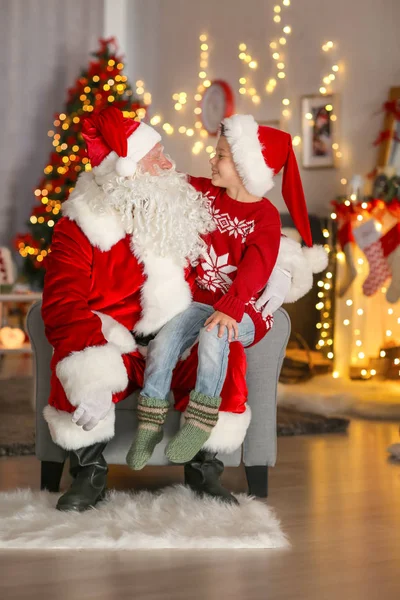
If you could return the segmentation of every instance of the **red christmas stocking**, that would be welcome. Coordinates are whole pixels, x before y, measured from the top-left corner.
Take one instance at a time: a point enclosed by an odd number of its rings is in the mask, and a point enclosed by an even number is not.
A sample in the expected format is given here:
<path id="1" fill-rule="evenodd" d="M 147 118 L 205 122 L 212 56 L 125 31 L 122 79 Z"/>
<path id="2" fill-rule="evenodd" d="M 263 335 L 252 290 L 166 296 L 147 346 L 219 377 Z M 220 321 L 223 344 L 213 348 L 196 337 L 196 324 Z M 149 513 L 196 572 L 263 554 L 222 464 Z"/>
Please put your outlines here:
<path id="1" fill-rule="evenodd" d="M 369 275 L 362 285 L 365 296 L 371 296 L 376 293 L 385 282 L 391 275 L 391 272 L 387 261 L 384 255 L 380 234 L 376 227 L 376 223 L 372 218 L 354 230 L 354 237 L 360 248 L 362 249 L 368 260 L 370 269 Z"/>
<path id="2" fill-rule="evenodd" d="M 347 221 L 338 231 L 337 237 L 341 249 L 345 256 L 345 271 L 344 276 L 339 285 L 338 294 L 339 297 L 343 297 L 350 287 L 357 275 L 357 271 L 354 258 L 354 237 L 352 231 L 352 225 L 351 221 Z"/>
<path id="3" fill-rule="evenodd" d="M 382 242 L 383 252 L 392 273 L 392 280 L 386 294 L 386 298 L 389 303 L 396 303 L 400 298 L 400 223 L 398 223 L 382 237 Z"/>

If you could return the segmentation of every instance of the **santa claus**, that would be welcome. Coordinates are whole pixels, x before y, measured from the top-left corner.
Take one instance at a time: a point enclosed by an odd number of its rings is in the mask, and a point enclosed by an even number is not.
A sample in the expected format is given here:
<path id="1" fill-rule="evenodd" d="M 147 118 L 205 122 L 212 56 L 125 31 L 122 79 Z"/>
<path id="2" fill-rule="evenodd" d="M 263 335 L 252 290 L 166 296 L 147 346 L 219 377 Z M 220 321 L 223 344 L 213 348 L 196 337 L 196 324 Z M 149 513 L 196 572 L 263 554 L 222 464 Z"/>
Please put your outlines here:
<path id="1" fill-rule="evenodd" d="M 82 133 L 86 142 L 92 170 L 81 174 L 74 190 L 63 206 L 63 217 L 55 227 L 45 280 L 42 313 L 48 339 L 54 349 L 51 365 L 52 373 L 49 404 L 43 411 L 54 442 L 70 452 L 70 467 L 74 480 L 70 488 L 59 500 L 57 509 L 82 511 L 93 506 L 104 496 L 108 468 L 102 453 L 107 443 L 114 435 L 115 405 L 142 385 L 144 361 L 132 331 L 141 336 L 157 332 L 165 323 L 189 305 L 195 274 L 194 267 L 204 247 L 202 236 L 213 227 L 206 200 L 174 166 L 164 153 L 159 133 L 145 123 L 123 118 L 122 113 L 112 106 L 84 120 Z M 204 455 L 184 467 L 188 482 L 199 479 L 190 477 L 190 470 L 207 468 L 207 484 L 201 492 L 224 497 L 227 493 L 220 483 L 221 463 L 216 457 L 216 451 L 232 451 L 242 444 L 250 419 L 250 412 L 246 409 L 245 358 L 243 348 L 238 344 L 233 344 L 227 377 L 223 391 L 220 418 L 213 434 L 215 448 L 208 447 Z M 288 292 L 292 301 L 306 293 L 304 271 L 312 272 L 298 244 L 282 237 L 280 260 L 284 269 L 276 266 L 264 296 L 276 310 Z M 180 410 L 185 410 L 184 397 L 193 386 L 196 369 L 196 353 L 192 354 L 175 369 L 172 388 Z M 301 285 L 290 288 L 290 281 L 298 281 Z"/>

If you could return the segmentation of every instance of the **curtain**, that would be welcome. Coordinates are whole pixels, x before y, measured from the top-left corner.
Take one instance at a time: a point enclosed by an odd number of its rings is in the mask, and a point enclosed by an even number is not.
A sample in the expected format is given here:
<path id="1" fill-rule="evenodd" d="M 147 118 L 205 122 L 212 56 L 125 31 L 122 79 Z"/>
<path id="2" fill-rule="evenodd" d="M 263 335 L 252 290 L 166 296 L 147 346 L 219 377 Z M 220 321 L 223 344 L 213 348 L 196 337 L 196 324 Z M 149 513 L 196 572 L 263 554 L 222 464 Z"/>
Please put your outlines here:
<path id="1" fill-rule="evenodd" d="M 0 245 L 10 245 L 16 232 L 26 230 L 25 222 L 29 219 L 34 201 L 33 191 L 39 180 L 52 147 L 47 132 L 51 128 L 55 113 L 62 110 L 66 97 L 66 91 L 79 75 L 81 68 L 86 66 L 90 59 L 89 53 L 97 48 L 98 38 L 102 36 L 104 12 L 102 0 L 0 0 L 0 74 L 1 82 L 0 105 L 0 130 L 1 134 L 0 155 Z"/>

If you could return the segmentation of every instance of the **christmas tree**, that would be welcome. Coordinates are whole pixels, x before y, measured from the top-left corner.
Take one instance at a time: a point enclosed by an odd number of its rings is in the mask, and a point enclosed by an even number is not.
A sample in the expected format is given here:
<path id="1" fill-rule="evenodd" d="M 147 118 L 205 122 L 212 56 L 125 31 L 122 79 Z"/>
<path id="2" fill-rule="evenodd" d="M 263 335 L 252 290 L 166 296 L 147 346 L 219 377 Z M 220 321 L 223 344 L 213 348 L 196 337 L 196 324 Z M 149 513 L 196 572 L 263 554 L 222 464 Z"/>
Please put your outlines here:
<path id="1" fill-rule="evenodd" d="M 126 77 L 123 73 L 124 64 L 117 54 L 118 49 L 114 38 L 100 40 L 100 49 L 92 55 L 96 58 L 91 61 L 87 70 L 82 71 L 74 86 L 68 90 L 68 95 L 64 111 L 55 115 L 54 126 L 48 133 L 54 147 L 41 179 L 34 193 L 36 200 L 28 225 L 29 233 L 16 235 L 15 246 L 24 259 L 23 272 L 33 287 L 43 288 L 46 257 L 51 251 L 51 240 L 54 226 L 61 217 L 62 204 L 74 188 L 79 172 L 91 169 L 81 134 L 81 118 L 95 110 L 99 110 L 111 103 L 124 112 L 124 116 L 142 120 L 146 114 L 146 105 L 149 101 L 145 94 L 146 104 L 135 97 Z"/>

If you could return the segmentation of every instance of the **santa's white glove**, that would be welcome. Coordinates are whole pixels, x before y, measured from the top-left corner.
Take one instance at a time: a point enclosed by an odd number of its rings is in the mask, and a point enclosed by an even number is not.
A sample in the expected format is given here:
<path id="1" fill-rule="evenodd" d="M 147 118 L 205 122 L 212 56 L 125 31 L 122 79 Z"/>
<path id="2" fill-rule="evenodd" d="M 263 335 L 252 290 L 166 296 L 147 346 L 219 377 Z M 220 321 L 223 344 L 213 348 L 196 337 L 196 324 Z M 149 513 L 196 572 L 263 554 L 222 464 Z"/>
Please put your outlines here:
<path id="1" fill-rule="evenodd" d="M 89 391 L 82 395 L 82 400 L 77 399 L 79 404 L 72 416 L 72 422 L 79 426 L 82 426 L 85 431 L 89 431 L 94 428 L 97 424 L 107 416 L 112 406 L 112 392 L 105 390 Z"/>
<path id="2" fill-rule="evenodd" d="M 290 272 L 279 267 L 275 267 L 265 288 L 262 294 L 257 301 L 255 306 L 259 310 L 263 307 L 262 316 L 265 318 L 272 315 L 283 304 L 291 286 L 291 274 Z"/>

